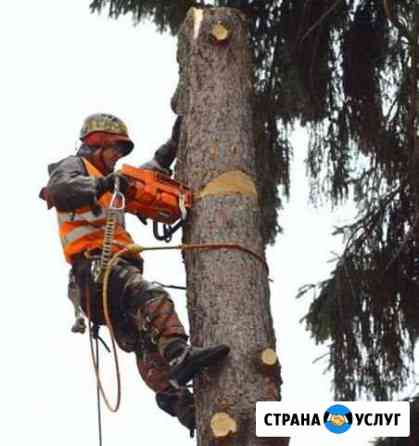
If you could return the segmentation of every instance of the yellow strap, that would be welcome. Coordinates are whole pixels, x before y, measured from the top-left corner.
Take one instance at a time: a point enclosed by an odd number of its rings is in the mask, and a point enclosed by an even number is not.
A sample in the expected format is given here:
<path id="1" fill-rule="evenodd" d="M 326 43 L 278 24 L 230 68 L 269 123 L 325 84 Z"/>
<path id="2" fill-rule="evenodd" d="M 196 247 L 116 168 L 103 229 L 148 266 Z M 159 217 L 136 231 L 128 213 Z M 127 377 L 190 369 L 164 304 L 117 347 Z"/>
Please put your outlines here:
<path id="1" fill-rule="evenodd" d="M 255 198 L 257 200 L 257 192 L 252 177 L 239 170 L 235 170 L 224 173 L 211 181 L 200 191 L 196 193 L 195 198 L 200 199 L 210 195 L 214 196 L 227 195 L 237 193 Z"/>

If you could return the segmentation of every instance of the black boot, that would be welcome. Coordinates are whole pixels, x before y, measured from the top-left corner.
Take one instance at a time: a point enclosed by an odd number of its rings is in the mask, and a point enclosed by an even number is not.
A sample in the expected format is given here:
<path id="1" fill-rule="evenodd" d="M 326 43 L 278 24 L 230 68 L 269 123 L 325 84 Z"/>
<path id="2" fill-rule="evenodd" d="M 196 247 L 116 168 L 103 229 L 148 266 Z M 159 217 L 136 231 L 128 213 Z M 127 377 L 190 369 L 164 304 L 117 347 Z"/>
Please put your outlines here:
<path id="1" fill-rule="evenodd" d="M 156 393 L 156 401 L 160 409 L 163 410 L 169 414 L 178 418 L 179 422 L 189 430 L 191 438 L 194 436 L 194 432 L 196 428 L 194 398 L 191 392 L 185 387 L 179 389 L 171 388 L 166 391 Z"/>
<path id="2" fill-rule="evenodd" d="M 209 366 L 221 360 L 229 353 L 230 349 L 227 345 L 221 344 L 205 348 L 196 347 L 187 345 L 184 341 L 175 341 L 169 344 L 165 350 L 164 355 L 165 359 L 168 360 L 170 367 L 170 381 L 174 387 L 180 387 L 185 385 L 197 374 L 204 368 Z"/>

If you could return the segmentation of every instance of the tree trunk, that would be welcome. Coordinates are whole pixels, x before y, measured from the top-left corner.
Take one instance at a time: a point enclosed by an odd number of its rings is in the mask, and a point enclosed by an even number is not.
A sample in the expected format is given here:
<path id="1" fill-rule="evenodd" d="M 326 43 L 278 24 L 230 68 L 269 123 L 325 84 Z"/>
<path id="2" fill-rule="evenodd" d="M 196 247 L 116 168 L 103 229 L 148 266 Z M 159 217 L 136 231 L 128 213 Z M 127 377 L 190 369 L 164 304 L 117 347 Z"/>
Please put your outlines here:
<path id="1" fill-rule="evenodd" d="M 194 385 L 196 401 L 199 446 L 226 444 L 230 446 L 270 445 L 283 446 L 289 444 L 286 438 L 262 439 L 255 436 L 255 403 L 261 400 L 280 400 L 280 368 L 271 349 L 275 351 L 275 339 L 269 301 L 268 271 L 264 262 L 265 255 L 261 232 L 260 212 L 255 185 L 256 179 L 256 155 L 252 125 L 252 97 L 251 61 L 248 43 L 248 31 L 244 16 L 237 10 L 226 8 L 199 10 L 192 7 L 179 33 L 178 58 L 180 69 L 179 85 L 173 100 L 173 108 L 183 119 L 176 171 L 177 178 L 191 187 L 195 195 L 194 204 L 184 231 L 184 243 L 234 242 L 240 244 L 258 254 L 260 258 L 250 253 L 235 249 L 225 249 L 186 251 L 184 255 L 187 277 L 187 294 L 192 344 L 200 346 L 225 343 L 231 347 L 231 353 L 221 365 L 213 367 L 196 379 Z"/>

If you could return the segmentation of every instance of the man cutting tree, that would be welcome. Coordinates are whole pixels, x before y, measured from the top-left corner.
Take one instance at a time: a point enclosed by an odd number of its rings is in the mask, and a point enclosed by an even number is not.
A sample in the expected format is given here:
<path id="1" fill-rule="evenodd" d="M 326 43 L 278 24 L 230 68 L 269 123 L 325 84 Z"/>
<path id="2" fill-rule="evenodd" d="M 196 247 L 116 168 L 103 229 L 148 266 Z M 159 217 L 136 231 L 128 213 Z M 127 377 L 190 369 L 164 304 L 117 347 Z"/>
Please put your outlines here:
<path id="1" fill-rule="evenodd" d="M 80 303 L 83 310 L 97 325 L 104 324 L 105 310 L 99 297 L 101 288 L 96 271 L 101 257 L 104 240 L 107 211 L 112 199 L 112 193 L 117 184 L 123 194 L 129 186 L 126 177 L 114 171 L 117 161 L 131 152 L 134 147 L 126 126 L 119 118 L 109 114 L 95 114 L 86 118 L 80 133 L 81 146 L 76 155 L 70 156 L 48 167 L 50 178 L 40 196 L 47 201 L 49 207 L 55 207 L 58 216 L 59 232 L 66 260 L 71 264 L 70 280 L 80 292 Z M 193 396 L 185 386 L 202 369 L 220 360 L 228 354 L 229 347 L 222 344 L 203 348 L 189 345 L 184 327 L 175 311 L 173 303 L 169 295 L 162 287 L 143 279 L 143 260 L 137 256 L 128 255 L 120 258 L 112 268 L 109 278 L 109 312 L 116 341 L 124 351 L 135 352 L 139 371 L 146 384 L 156 392 L 156 399 L 159 407 L 174 416 L 193 433 L 195 422 Z M 170 174 L 170 166 L 176 155 L 180 122 L 178 118 L 169 141 L 157 150 L 153 159 L 141 167 Z M 112 253 L 134 242 L 125 228 L 124 218 L 123 213 L 116 223 L 113 238 Z"/>

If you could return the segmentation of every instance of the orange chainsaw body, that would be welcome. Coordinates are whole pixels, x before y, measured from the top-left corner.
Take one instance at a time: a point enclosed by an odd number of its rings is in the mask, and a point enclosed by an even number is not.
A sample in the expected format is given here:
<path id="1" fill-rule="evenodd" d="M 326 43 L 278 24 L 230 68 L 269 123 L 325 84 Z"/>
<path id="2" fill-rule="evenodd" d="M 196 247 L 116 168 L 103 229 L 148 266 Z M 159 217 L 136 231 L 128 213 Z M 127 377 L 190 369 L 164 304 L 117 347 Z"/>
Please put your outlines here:
<path id="1" fill-rule="evenodd" d="M 156 171 L 139 168 L 124 164 L 120 172 L 129 179 L 129 187 L 126 196 L 126 211 L 130 213 L 152 219 L 152 220 L 168 224 L 173 224 L 182 217 L 181 203 L 182 199 L 186 210 L 190 209 L 192 204 L 192 194 L 189 188 L 165 175 Z"/>

